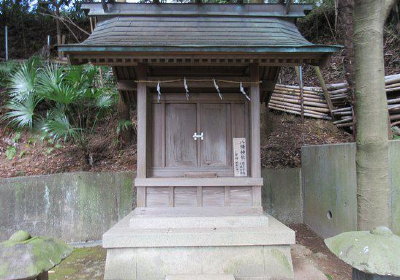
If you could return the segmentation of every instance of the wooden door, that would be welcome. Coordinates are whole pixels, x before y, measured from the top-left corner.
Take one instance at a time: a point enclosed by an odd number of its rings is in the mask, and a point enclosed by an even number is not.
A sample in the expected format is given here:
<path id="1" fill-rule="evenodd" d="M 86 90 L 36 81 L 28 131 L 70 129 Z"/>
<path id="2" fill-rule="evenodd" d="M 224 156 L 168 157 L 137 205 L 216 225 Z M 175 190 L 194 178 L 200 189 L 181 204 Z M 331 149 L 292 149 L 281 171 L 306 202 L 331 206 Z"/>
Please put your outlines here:
<path id="1" fill-rule="evenodd" d="M 197 123 L 196 104 L 166 104 L 166 148 L 165 146 L 166 154 L 166 167 L 193 167 L 197 166 L 198 159 L 197 154 L 198 156 L 197 146 L 192 136 L 197 127 Z"/>
<path id="2" fill-rule="evenodd" d="M 199 104 L 200 110 L 200 133 L 204 133 L 204 140 L 200 141 L 200 166 L 205 167 L 212 167 L 227 168 L 231 166 L 231 148 L 232 143 L 231 138 L 230 104 L 223 103 L 219 104 Z"/>
<path id="3" fill-rule="evenodd" d="M 159 103 L 155 98 L 151 107 L 150 136 L 151 142 L 150 147 L 148 177 L 185 177 L 187 173 L 197 173 L 202 174 L 206 173 L 215 174 L 219 177 L 229 177 L 233 176 L 232 142 L 235 137 L 248 137 L 248 106 L 243 95 L 227 95 L 221 101 L 216 94 L 201 94 L 192 96 L 188 102 L 183 95 L 163 95 L 163 100 Z M 194 134 L 200 135 L 203 131 L 203 140 L 193 138 Z"/>

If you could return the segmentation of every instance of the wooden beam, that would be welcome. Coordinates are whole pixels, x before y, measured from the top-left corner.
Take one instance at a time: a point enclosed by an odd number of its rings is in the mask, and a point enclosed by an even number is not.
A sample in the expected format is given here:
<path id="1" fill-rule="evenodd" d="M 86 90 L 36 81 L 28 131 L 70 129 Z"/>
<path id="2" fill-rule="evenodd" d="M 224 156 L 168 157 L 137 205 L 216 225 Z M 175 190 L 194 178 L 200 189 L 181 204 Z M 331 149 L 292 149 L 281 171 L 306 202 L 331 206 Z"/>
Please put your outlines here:
<path id="1" fill-rule="evenodd" d="M 250 88 L 250 123 L 251 133 L 250 137 L 251 161 L 251 178 L 261 178 L 261 168 L 260 145 L 260 84 L 252 84 Z M 261 206 L 261 187 L 259 186 L 253 185 L 252 190 L 253 202 L 253 206 Z M 259 63 L 251 63 L 250 66 L 250 79 L 253 81 L 259 81 Z"/>
<path id="2" fill-rule="evenodd" d="M 213 66 L 217 65 L 226 66 L 246 66 L 250 63 L 259 63 L 260 66 L 293 66 L 301 64 L 321 65 L 328 55 L 316 54 L 290 54 L 290 58 L 287 54 L 270 53 L 266 54 L 245 54 L 241 53 L 219 54 L 194 54 L 189 57 L 185 54 L 177 53 L 169 53 L 168 57 L 155 54 L 137 55 L 122 53 L 107 52 L 107 53 L 98 54 L 92 53 L 83 55 L 79 54 L 67 53 L 72 63 L 79 64 L 91 63 L 97 65 L 128 66 L 135 66 L 142 62 L 153 66 L 165 66 L 173 64 L 183 66 Z"/>
<path id="3" fill-rule="evenodd" d="M 135 180 L 135 186 L 140 187 L 168 187 L 172 186 L 179 187 L 191 186 L 198 187 L 196 186 L 205 187 L 232 186 L 242 187 L 243 186 L 262 186 L 263 182 L 262 178 L 240 177 L 228 177 L 206 178 L 187 178 L 180 177 L 172 178 L 138 178 L 138 176 Z"/>
<path id="4" fill-rule="evenodd" d="M 155 88 L 158 81 L 167 81 L 178 80 L 172 82 L 162 83 L 161 86 L 163 88 L 183 88 L 183 82 L 182 77 L 149 77 L 145 80 L 152 82 L 146 83 L 148 88 Z M 214 88 L 214 85 L 212 81 L 213 77 L 195 77 L 191 78 L 187 78 L 187 81 L 189 88 Z M 239 88 L 238 84 L 234 83 L 224 82 L 224 81 L 247 82 L 251 80 L 247 77 L 218 77 L 216 79 L 220 88 Z M 118 80 L 117 85 L 118 90 L 123 90 L 136 91 L 137 87 L 136 81 L 132 80 Z M 191 79 L 195 80 L 197 81 L 191 81 Z M 249 85 L 244 84 L 245 87 Z"/>
<path id="5" fill-rule="evenodd" d="M 136 91 L 138 86 L 136 82 L 132 80 L 118 80 L 117 83 L 117 89 L 120 90 L 132 91 Z"/>
<path id="6" fill-rule="evenodd" d="M 137 120 L 138 124 L 137 143 L 137 178 L 147 178 L 147 137 L 148 133 L 147 120 L 147 90 L 146 83 L 137 83 Z M 146 188 L 142 187 L 137 187 L 137 207 L 146 207 Z M 143 64 L 139 64 L 135 69 L 137 78 L 141 80 L 145 80 L 147 76 L 147 66 Z"/>
<path id="7" fill-rule="evenodd" d="M 295 68 L 298 79 L 300 91 L 300 110 L 301 120 L 304 121 L 304 94 L 303 79 L 302 66 L 296 66 Z"/>
<path id="8" fill-rule="evenodd" d="M 314 69 L 316 73 L 318 78 L 326 100 L 330 113 L 333 119 L 334 117 L 332 113 L 332 112 L 334 109 L 330 96 L 330 95 L 327 88 L 319 66 L 314 66 Z"/>
<path id="9" fill-rule="evenodd" d="M 261 170 L 260 147 L 260 97 L 260 84 L 252 84 L 250 90 L 250 95 L 251 99 L 250 103 L 251 117 L 250 115 L 251 137 L 251 168 L 252 172 L 251 173 L 253 178 L 257 178 L 261 177 Z M 255 63 L 250 65 L 250 79 L 255 81 L 259 79 L 259 65 Z"/>

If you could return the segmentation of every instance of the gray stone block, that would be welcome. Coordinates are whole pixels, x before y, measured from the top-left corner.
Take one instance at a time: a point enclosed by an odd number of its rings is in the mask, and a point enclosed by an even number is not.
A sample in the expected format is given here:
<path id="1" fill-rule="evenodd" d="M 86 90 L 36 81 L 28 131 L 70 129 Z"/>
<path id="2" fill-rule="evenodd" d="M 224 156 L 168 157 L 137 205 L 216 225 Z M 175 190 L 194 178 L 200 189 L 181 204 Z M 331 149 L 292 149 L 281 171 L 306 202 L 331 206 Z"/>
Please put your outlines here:
<path id="1" fill-rule="evenodd" d="M 282 224 L 271 216 L 256 214 L 252 215 L 224 216 L 219 217 L 220 221 L 216 223 L 209 216 L 211 223 L 206 227 L 204 223 L 194 223 L 190 225 L 191 218 L 196 222 L 199 217 L 190 217 L 184 216 L 192 211 L 182 211 L 184 217 L 169 217 L 177 220 L 184 218 L 184 227 L 162 228 L 154 227 L 155 215 L 144 216 L 141 208 L 137 208 L 106 233 L 103 237 L 103 245 L 107 250 L 107 256 L 105 274 L 105 280 L 164 280 L 167 275 L 185 274 L 189 275 L 232 274 L 237 280 L 272 279 L 293 279 L 293 269 L 290 251 L 290 244 L 295 244 L 295 235 L 293 231 Z M 141 215 L 139 228 L 130 225 L 136 219 L 137 215 Z M 243 221 L 243 217 L 249 217 L 255 220 L 248 223 Z M 146 220 L 152 220 L 149 224 L 149 228 L 145 228 Z M 231 221 L 235 226 L 227 227 L 227 221 Z M 257 219 L 262 222 L 257 226 L 255 222 Z M 148 212 L 156 215 L 159 213 L 150 211 Z M 217 225 L 211 229 L 209 225 Z M 170 216 L 167 212 L 164 216 Z M 262 223 L 267 220 L 268 224 Z"/>
<path id="2" fill-rule="evenodd" d="M 232 275 L 210 274 L 206 275 L 202 274 L 204 275 L 167 275 L 165 279 L 166 280 L 235 280 L 234 276 Z"/>

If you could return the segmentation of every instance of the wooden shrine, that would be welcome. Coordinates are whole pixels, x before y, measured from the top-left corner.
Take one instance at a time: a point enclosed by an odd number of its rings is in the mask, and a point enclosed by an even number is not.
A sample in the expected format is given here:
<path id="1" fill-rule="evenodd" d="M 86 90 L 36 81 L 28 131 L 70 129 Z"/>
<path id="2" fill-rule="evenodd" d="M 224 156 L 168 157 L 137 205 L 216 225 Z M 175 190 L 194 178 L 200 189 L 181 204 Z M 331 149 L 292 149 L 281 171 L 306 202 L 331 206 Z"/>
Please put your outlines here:
<path id="1" fill-rule="evenodd" d="M 61 46 L 72 64 L 112 65 L 121 96 L 127 104 L 136 103 L 138 122 L 137 149 L 137 208 L 104 235 L 103 246 L 108 249 L 106 265 L 105 279 L 198 279 L 271 279 L 293 279 L 290 245 L 294 243 L 294 232 L 270 216 L 263 213 L 261 198 L 262 179 L 260 153 L 260 105 L 268 102 L 274 88 L 281 66 L 312 65 L 323 65 L 338 47 L 314 45 L 303 38 L 295 26 L 295 20 L 312 7 L 305 5 L 261 4 L 139 4 L 117 3 L 109 4 L 94 3 L 83 5 L 98 22 L 91 36 L 81 44 Z"/>

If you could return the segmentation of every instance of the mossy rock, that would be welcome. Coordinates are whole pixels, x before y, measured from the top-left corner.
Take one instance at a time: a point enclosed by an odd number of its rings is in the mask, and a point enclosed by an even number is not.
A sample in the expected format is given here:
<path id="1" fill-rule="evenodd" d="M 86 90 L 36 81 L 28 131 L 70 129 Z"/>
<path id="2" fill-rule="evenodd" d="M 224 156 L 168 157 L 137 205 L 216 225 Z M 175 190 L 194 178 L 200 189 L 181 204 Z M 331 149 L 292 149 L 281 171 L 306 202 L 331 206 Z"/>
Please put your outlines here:
<path id="1" fill-rule="evenodd" d="M 52 268 L 72 253 L 73 248 L 62 241 L 58 239 L 49 237 L 31 237 L 27 232 L 19 231 L 13 235 L 10 239 L 4 242 L 0 243 L 0 280 L 17 279 L 23 279 L 37 276 L 43 272 Z"/>
<path id="2" fill-rule="evenodd" d="M 331 238 L 325 239 L 325 243 L 327 246 L 337 257 L 358 270 L 370 274 L 375 274 L 385 276 L 389 275 L 399 277 L 400 275 L 400 237 L 393 234 L 391 230 L 385 227 L 377 227 L 376 229 L 369 231 L 362 231 L 346 232 Z"/>

